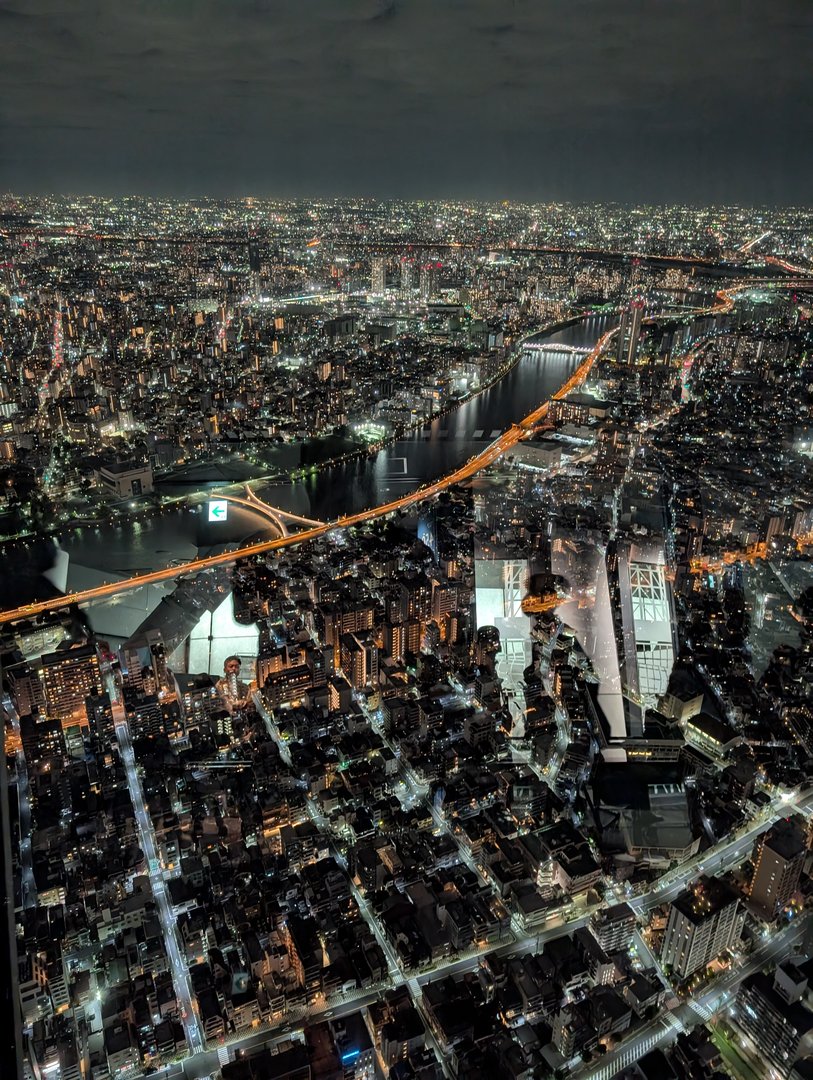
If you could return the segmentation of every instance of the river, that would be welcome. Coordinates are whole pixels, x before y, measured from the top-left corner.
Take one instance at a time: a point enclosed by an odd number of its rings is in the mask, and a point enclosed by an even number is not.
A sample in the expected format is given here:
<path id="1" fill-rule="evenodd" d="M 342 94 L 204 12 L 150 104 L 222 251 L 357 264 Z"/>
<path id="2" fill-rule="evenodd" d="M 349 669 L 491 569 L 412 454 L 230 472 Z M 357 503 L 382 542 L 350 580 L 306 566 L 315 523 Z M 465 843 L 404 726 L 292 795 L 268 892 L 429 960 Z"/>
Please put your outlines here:
<path id="1" fill-rule="evenodd" d="M 507 427 L 529 413 L 537 405 L 551 396 L 583 358 L 579 355 L 526 349 L 521 359 L 502 379 L 452 412 L 379 451 L 374 458 L 357 459 L 334 468 L 326 468 L 294 483 L 255 485 L 256 493 L 271 505 L 325 521 L 397 498 L 450 471 L 478 452 Z M 533 340 L 547 344 L 560 344 L 583 348 L 591 347 L 615 321 L 609 316 L 595 316 L 550 334 L 540 334 Z"/>
<path id="2" fill-rule="evenodd" d="M 526 349 L 518 363 L 499 381 L 452 412 L 380 450 L 374 457 L 360 458 L 336 467 L 323 469 L 299 481 L 255 486 L 257 494 L 274 506 L 323 520 L 369 507 L 404 494 L 448 472 L 480 450 L 498 434 L 553 394 L 579 362 L 579 355 Z M 111 524 L 68 531 L 59 540 L 70 561 L 69 588 L 80 587 L 78 567 L 121 576 L 157 569 L 228 544 L 237 544 L 264 532 L 267 524 L 259 515 L 231 506 L 227 523 L 208 525 L 202 512 L 192 509 L 167 509 L 124 524 Z M 4 607 L 26 603 L 50 593 L 43 588 L 39 574 L 48 566 L 50 545 L 43 541 L 27 547 L 21 542 L 6 544 L 1 553 L 5 569 L 2 603 Z M 537 335 L 536 342 L 590 348 L 614 321 L 610 316 L 595 316 L 554 332 Z"/>

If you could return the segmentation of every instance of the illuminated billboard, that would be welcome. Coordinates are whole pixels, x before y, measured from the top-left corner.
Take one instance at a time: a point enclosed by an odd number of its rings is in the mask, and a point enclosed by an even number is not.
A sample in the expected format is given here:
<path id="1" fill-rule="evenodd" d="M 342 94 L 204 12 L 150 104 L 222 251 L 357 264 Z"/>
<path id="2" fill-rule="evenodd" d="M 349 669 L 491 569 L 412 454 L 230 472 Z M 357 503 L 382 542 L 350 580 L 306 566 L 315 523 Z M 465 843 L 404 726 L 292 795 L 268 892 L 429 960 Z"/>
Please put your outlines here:
<path id="1" fill-rule="evenodd" d="M 227 520 L 228 514 L 228 501 L 221 499 L 211 499 L 208 503 L 208 522 L 223 522 Z"/>

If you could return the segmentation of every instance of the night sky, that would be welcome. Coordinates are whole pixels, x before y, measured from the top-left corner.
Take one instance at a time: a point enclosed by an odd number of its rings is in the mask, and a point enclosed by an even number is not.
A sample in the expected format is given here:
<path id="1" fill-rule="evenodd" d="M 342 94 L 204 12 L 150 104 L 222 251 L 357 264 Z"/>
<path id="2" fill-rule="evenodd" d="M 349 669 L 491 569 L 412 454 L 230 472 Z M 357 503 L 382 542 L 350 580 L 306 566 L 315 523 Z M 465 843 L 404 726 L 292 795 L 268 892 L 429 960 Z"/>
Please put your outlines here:
<path id="1" fill-rule="evenodd" d="M 669 202 L 809 203 L 813 168 L 813 5 L 807 0 L 275 0 L 0 0 L 0 191 L 180 195 L 346 195 Z"/>

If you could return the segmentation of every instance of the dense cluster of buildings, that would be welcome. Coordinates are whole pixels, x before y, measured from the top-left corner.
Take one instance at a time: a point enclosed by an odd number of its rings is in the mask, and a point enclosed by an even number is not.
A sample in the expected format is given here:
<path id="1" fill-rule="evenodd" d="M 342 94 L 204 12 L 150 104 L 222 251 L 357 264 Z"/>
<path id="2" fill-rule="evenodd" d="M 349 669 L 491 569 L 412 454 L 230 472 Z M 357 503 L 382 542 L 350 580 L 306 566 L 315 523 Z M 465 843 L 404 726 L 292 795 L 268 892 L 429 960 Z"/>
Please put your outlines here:
<path id="1" fill-rule="evenodd" d="M 475 477 L 397 514 L 194 574 L 137 618 L 68 609 L 5 622 L 0 643 L 12 862 L 13 979 L 27 1075 L 38 1080 L 125 1080 L 152 1071 L 239 1080 L 584 1076 L 703 1078 L 769 1064 L 780 1078 L 810 1075 L 810 966 L 813 644 L 809 430 L 813 417 L 809 289 L 746 288 L 749 268 L 725 268 L 734 303 L 715 306 L 718 266 L 583 254 L 599 217 L 552 208 L 547 229 L 582 221 L 584 241 L 560 253 L 530 210 L 477 209 L 481 238 L 475 247 L 465 215 L 448 206 L 448 242 L 433 245 L 419 211 L 395 206 L 364 251 L 346 226 L 359 207 L 326 203 L 315 217 L 281 207 L 274 243 L 232 205 L 187 206 L 167 233 L 159 205 L 143 204 L 144 238 L 126 235 L 111 204 L 105 228 L 79 229 L 70 207 L 46 202 L 9 211 L 4 220 L 3 361 L 26 354 L 22 378 L 0 380 L 8 513 L 31 514 L 38 498 L 74 497 L 80 449 L 94 465 L 81 499 L 148 499 L 166 466 L 213 457 L 260 437 L 300 449 L 307 436 L 345 437 L 353 423 L 404 426 L 470 391 L 500 373 L 515 338 L 541 321 L 608 303 L 619 319 L 585 385 L 554 403 L 533 435 Z M 677 211 L 650 235 L 650 254 L 673 253 L 689 218 Z"/>
<path id="2" fill-rule="evenodd" d="M 713 288 L 714 274 L 667 256 L 705 253 L 708 235 L 728 233 L 732 251 L 750 225 L 747 213 L 729 211 L 712 231 L 706 212 L 569 208 L 414 207 L 342 202 L 318 205 L 183 204 L 172 208 L 151 200 L 5 200 L 0 211 L 0 535 L 11 537 L 56 524 L 106 521 L 164 493 L 168 482 L 290 474 L 319 461 L 336 460 L 437 415 L 494 380 L 516 356 L 514 346 L 527 331 L 586 310 L 627 306 L 616 350 L 628 362 L 636 355 L 645 306 L 683 305 L 689 295 Z M 799 236 L 779 212 L 772 223 L 783 253 L 794 257 Z M 56 501 L 61 509 L 56 522 L 48 510 Z"/>

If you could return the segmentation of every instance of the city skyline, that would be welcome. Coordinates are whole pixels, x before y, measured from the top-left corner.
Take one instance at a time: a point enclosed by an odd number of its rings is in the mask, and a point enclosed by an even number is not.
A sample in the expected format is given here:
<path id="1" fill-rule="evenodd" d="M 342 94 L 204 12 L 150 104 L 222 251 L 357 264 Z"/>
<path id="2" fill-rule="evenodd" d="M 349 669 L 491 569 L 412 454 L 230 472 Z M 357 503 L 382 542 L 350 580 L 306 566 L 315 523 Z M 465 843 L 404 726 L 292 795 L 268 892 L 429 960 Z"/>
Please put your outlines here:
<path id="1" fill-rule="evenodd" d="M 813 1019 L 811 688 L 813 684 L 813 349 L 813 215 L 809 210 L 322 199 L 195 200 L 64 196 L 0 198 L 0 664 L 5 752 L 0 761 L 6 931 L 0 938 L 6 1005 L 19 1022 L 4 1037 L 22 1078 L 132 1080 L 158 1071 L 172 1080 L 459 1080 L 463 1077 L 718 1080 L 721 1066 L 743 1079 L 798 1056 L 802 1080 Z"/>
<path id="2" fill-rule="evenodd" d="M 813 1080 L 813 200 L 813 93 L 810 0 L 390 0 L 0 0 L 0 988 L 0 1078 L 7 1080 Z"/>

